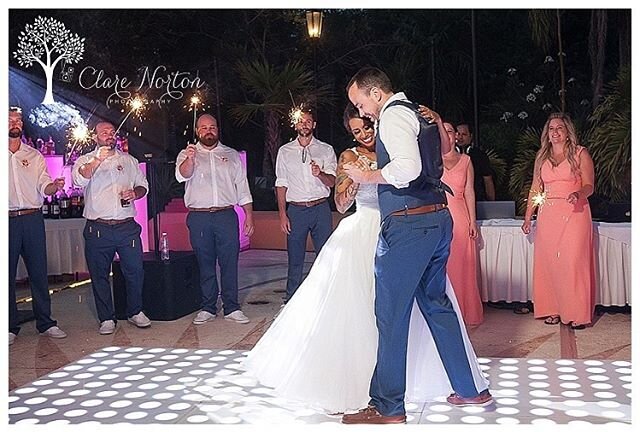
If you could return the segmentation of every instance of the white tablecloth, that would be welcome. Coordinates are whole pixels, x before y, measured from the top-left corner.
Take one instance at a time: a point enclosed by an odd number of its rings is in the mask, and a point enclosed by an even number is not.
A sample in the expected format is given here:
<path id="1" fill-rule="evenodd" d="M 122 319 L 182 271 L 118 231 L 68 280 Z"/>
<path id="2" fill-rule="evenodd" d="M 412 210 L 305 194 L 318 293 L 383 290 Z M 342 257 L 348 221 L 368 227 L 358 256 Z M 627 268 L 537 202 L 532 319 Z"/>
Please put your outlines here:
<path id="1" fill-rule="evenodd" d="M 71 219 L 45 219 L 45 225 L 47 248 L 47 269 L 49 275 L 75 274 L 77 272 L 88 272 L 84 250 L 84 244 L 83 231 L 86 220 L 83 218 L 75 218 Z M 23 262 L 22 258 L 20 258 L 17 271 L 17 279 L 25 279 L 27 276 L 26 268 Z"/>
<path id="2" fill-rule="evenodd" d="M 510 219 L 478 221 L 480 232 L 478 240 L 481 286 L 481 297 L 483 301 L 526 301 L 532 299 L 533 242 L 535 237 L 535 223 L 530 234 L 526 237 L 521 230 L 522 220 Z M 631 262 L 630 258 L 631 230 L 631 223 L 610 223 L 594 222 L 594 251 L 596 263 L 596 303 L 607 306 L 631 304 Z"/>
<path id="3" fill-rule="evenodd" d="M 535 236 L 535 223 L 530 234 L 525 237 L 520 228 L 522 221 L 513 219 L 479 220 L 480 234 L 478 240 L 479 262 L 481 285 L 481 297 L 483 301 L 526 301 L 532 299 L 532 280 L 533 240 Z M 594 222 L 594 247 L 596 263 L 596 303 L 607 306 L 631 304 L 631 262 L 630 258 L 631 230 L 631 223 L 610 223 Z M 79 272 L 88 272 L 84 252 L 84 240 L 82 234 L 86 219 L 77 219 L 45 220 L 47 243 L 48 275 L 72 274 Z M 20 258 L 17 275 L 17 279 L 23 279 L 27 277 L 25 266 Z"/>

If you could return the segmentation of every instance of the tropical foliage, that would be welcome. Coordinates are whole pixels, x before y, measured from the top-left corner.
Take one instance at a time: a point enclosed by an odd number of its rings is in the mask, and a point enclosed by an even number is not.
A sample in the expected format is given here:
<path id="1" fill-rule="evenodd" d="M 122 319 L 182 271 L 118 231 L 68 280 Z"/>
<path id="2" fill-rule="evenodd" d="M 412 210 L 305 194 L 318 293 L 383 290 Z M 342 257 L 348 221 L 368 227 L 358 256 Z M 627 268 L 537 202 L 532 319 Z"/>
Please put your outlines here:
<path id="1" fill-rule="evenodd" d="M 628 66 L 620 71 L 617 79 L 611 83 L 608 94 L 598 106 L 590 119 L 592 125 L 588 139 L 589 149 L 594 160 L 596 179 L 596 190 L 599 194 L 610 197 L 612 201 L 625 201 L 630 199 L 631 189 L 631 70 Z"/>
<path id="2" fill-rule="evenodd" d="M 509 189 L 512 196 L 516 203 L 517 209 L 519 213 L 523 213 L 526 208 L 526 202 L 533 177 L 533 173 L 535 156 L 540 146 L 540 137 L 541 131 L 533 128 L 528 128 L 521 134 L 516 143 L 516 148 L 517 154 L 512 164 L 509 182 Z"/>
<path id="3" fill-rule="evenodd" d="M 496 176 L 498 199 L 524 199 L 540 137 L 535 129 L 541 127 L 550 112 L 563 110 L 571 115 L 596 161 L 597 192 L 613 200 L 628 200 L 630 164 L 630 73 L 617 75 L 630 61 L 631 12 L 623 9 L 506 10 L 422 9 L 326 9 L 321 39 L 312 41 L 307 35 L 304 10 L 289 9 L 147 10 L 40 10 L 15 9 L 10 11 L 9 28 L 10 50 L 14 51 L 22 30 L 39 16 L 51 16 L 86 37 L 82 66 L 90 65 L 111 75 L 132 76 L 143 65 L 164 65 L 170 70 L 195 70 L 208 85 L 204 111 L 212 110 L 219 119 L 223 143 L 247 152 L 249 178 L 269 184 L 278 147 L 293 137 L 286 115 L 292 104 L 311 98 L 318 107 L 317 137 L 333 145 L 337 152 L 349 146 L 351 138 L 342 127 L 342 113 L 347 102 L 344 89 L 351 75 L 364 65 L 382 66 L 391 77 L 396 90 L 405 92 L 409 98 L 434 108 L 448 121 L 472 123 L 477 112 L 479 130 L 473 132 L 482 148 L 489 153 Z M 186 144 L 185 126 L 193 123 L 192 115 L 179 104 L 157 107 L 163 113 L 151 113 L 142 127 L 160 132 L 158 140 L 148 142 L 172 159 Z M 113 89 L 95 89 L 89 96 L 99 102 Z M 56 87 L 76 92 L 78 83 L 56 82 Z M 21 68 L 16 59 L 10 58 L 10 67 Z M 474 92 L 474 69 L 478 85 Z"/>
<path id="4" fill-rule="evenodd" d="M 264 144 L 263 172 L 267 175 L 273 175 L 278 148 L 283 144 L 281 136 L 282 123 L 296 100 L 298 104 L 304 102 L 308 104 L 324 96 L 326 92 L 325 88 L 314 89 L 314 75 L 300 61 L 288 62 L 281 68 L 263 61 L 256 60 L 251 62 L 240 61 L 236 68 L 240 82 L 247 96 L 247 102 L 235 104 L 231 107 L 231 112 L 238 125 L 242 126 L 258 117 L 262 117 L 265 135 Z"/>

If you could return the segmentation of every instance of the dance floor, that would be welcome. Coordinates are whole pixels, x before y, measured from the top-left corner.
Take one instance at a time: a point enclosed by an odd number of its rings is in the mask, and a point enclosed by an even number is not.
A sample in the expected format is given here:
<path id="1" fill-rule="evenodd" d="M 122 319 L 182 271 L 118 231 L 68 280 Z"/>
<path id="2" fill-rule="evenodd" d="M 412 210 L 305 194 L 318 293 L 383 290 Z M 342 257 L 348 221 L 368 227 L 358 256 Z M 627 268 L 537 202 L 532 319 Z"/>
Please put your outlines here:
<path id="1" fill-rule="evenodd" d="M 340 423 L 340 416 L 331 416 L 302 404 L 280 398 L 242 370 L 241 363 L 248 351 L 127 347 L 112 347 L 101 349 L 9 393 L 9 423 L 16 424 L 306 424 Z M 431 401 L 411 402 L 407 404 L 408 424 L 533 424 L 539 426 L 561 424 L 584 426 L 595 424 L 631 424 L 631 361 L 548 359 L 480 358 L 482 368 L 490 381 L 495 403 L 487 407 L 454 408 L 441 399 Z"/>

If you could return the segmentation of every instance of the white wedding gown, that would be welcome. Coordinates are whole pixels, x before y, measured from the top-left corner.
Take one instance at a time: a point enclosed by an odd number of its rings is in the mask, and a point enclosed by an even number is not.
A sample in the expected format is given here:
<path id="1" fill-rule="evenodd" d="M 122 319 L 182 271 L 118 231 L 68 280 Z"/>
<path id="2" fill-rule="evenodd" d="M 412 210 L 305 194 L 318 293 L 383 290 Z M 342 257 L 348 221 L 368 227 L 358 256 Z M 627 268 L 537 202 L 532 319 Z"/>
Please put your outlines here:
<path id="1" fill-rule="evenodd" d="M 376 360 L 378 334 L 374 314 L 374 259 L 380 224 L 376 185 L 360 185 L 356 199 L 357 211 L 342 221 L 322 248 L 307 277 L 264 335 L 248 355 L 243 364 L 248 373 L 256 378 L 265 386 L 274 388 L 277 395 L 289 399 L 303 402 L 329 412 L 346 412 L 366 407 L 369 400 L 369 386 Z M 407 401 L 427 401 L 453 392 L 429 330 L 415 302 L 411 316 L 407 359 Z M 448 278 L 446 291 L 458 316 L 469 362 L 477 388 L 480 392 L 488 387 L 465 329 L 459 307 Z"/>

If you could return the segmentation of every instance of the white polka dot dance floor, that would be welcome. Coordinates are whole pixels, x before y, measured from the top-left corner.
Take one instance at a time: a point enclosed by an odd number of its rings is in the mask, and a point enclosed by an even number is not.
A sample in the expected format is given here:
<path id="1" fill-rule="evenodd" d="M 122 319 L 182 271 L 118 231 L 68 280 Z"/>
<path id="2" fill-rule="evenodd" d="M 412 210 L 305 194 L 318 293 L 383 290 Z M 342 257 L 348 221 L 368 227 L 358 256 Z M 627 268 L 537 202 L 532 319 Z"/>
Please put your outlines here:
<path id="1" fill-rule="evenodd" d="M 340 416 L 331 416 L 297 403 L 274 396 L 272 390 L 261 386 L 251 377 L 243 373 L 240 363 L 247 352 L 227 350 L 107 347 L 9 393 L 9 422 L 13 424 L 304 424 L 340 423 Z M 443 398 L 433 401 L 407 404 L 408 422 L 424 424 L 527 424 L 542 425 L 565 424 L 575 425 L 631 423 L 631 363 L 627 361 L 515 359 L 498 359 L 482 358 L 480 362 L 490 382 L 495 403 L 487 407 L 456 408 L 448 405 Z"/>

